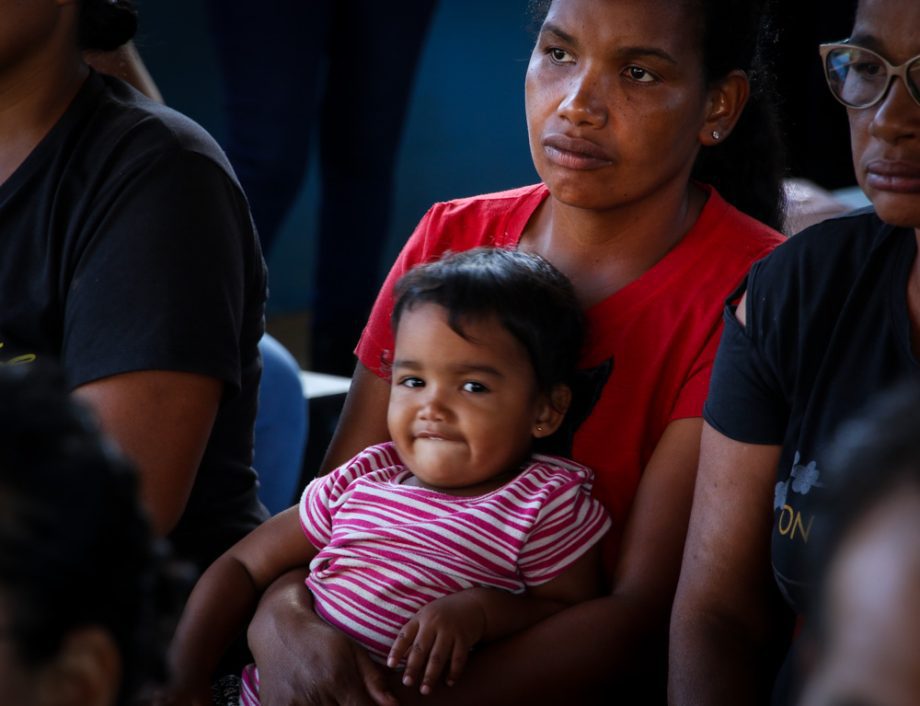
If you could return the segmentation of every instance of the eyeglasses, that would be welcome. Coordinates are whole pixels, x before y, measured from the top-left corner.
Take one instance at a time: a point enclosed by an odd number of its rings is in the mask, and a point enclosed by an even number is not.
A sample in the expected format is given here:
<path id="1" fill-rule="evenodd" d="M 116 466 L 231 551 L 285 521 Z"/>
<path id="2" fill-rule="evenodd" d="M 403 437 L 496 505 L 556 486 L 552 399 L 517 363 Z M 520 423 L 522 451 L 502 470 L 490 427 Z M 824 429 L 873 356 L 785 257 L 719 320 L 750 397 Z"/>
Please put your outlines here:
<path id="1" fill-rule="evenodd" d="M 819 52 L 823 60 L 824 70 L 829 87 L 834 97 L 845 106 L 859 109 L 873 106 L 883 99 L 895 77 L 901 78 L 914 101 L 920 104 L 920 89 L 917 84 L 920 79 L 920 55 L 916 56 L 899 66 L 895 66 L 874 51 L 846 43 L 820 44 Z"/>

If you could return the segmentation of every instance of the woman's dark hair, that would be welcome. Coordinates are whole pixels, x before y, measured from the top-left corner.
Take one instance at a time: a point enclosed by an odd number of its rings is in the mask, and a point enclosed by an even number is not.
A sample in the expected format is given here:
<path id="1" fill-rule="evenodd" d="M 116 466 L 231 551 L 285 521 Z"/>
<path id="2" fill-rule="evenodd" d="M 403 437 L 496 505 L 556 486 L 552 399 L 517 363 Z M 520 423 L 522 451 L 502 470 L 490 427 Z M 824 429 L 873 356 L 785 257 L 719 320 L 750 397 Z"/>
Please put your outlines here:
<path id="1" fill-rule="evenodd" d="M 416 267 L 401 278 L 395 287 L 396 301 L 392 316 L 392 328 L 396 333 L 402 314 L 426 303 L 436 304 L 447 310 L 449 327 L 465 338 L 464 323 L 495 317 L 500 323 L 525 349 L 532 364 L 540 390 L 548 394 L 559 383 L 570 383 L 576 367 L 584 336 L 584 317 L 570 281 L 545 259 L 535 254 L 495 248 L 478 248 L 454 254 L 448 253 L 440 260 Z"/>
<path id="2" fill-rule="evenodd" d="M 6 627 L 23 664 L 35 668 L 53 659 L 70 631 L 96 625 L 111 634 L 122 656 L 121 704 L 140 686 L 162 678 L 165 649 L 185 588 L 164 561 L 165 550 L 152 540 L 146 517 L 139 505 L 135 472 L 102 440 L 87 412 L 72 401 L 58 371 L 37 364 L 0 367 L 0 514 L 0 591 L 11 623 Z"/>
<path id="3" fill-rule="evenodd" d="M 137 10 L 133 0 L 79 0 L 78 31 L 78 42 L 81 49 L 106 51 L 118 48 L 133 38 L 137 29 Z"/>
<path id="4" fill-rule="evenodd" d="M 869 512 L 897 493 L 910 489 L 920 492 L 920 385 L 912 383 L 896 387 L 873 400 L 854 420 L 843 425 L 836 435 L 824 474 L 828 478 L 826 491 L 814 524 L 815 531 L 809 548 L 812 594 L 820 634 L 820 609 L 823 603 L 820 593 L 838 551 L 853 529 Z"/>
<path id="5" fill-rule="evenodd" d="M 749 100 L 730 136 L 718 145 L 701 149 L 692 172 L 693 179 L 713 185 L 727 201 L 743 212 L 777 229 L 782 228 L 785 203 L 782 181 L 785 170 L 785 152 L 780 130 L 770 60 L 777 36 L 770 20 L 770 0 L 682 0 L 697 13 L 705 78 L 710 84 L 721 80 L 734 70 L 741 69 L 748 75 L 751 87 Z M 553 0 L 531 0 L 529 11 L 531 18 L 542 23 Z"/>

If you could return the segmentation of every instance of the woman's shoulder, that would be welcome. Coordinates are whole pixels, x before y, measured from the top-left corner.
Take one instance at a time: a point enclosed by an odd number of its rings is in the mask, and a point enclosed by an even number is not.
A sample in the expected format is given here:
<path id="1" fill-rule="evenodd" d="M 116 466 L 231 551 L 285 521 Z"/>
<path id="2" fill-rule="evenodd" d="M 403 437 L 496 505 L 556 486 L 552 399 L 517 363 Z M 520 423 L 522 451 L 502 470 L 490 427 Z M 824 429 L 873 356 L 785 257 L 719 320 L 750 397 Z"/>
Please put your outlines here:
<path id="1" fill-rule="evenodd" d="M 114 170 L 126 169 L 131 164 L 148 164 L 153 161 L 180 162 L 209 162 L 233 182 L 238 182 L 224 153 L 212 136 L 195 121 L 173 109 L 149 99 L 119 79 L 94 73 L 90 78 L 90 91 L 96 96 L 81 132 L 81 139 L 101 163 L 104 159 Z"/>
<path id="2" fill-rule="evenodd" d="M 539 204 L 546 198 L 548 191 L 543 183 L 518 188 L 437 202 L 432 205 L 425 217 L 429 222 L 435 222 L 443 227 L 457 226 L 465 228 L 471 226 L 491 228 L 504 226 L 511 229 L 519 220 L 521 229 Z"/>
<path id="3" fill-rule="evenodd" d="M 696 232 L 704 233 L 705 240 L 727 255 L 736 255 L 744 259 L 756 259 L 764 255 L 783 243 L 786 238 L 777 231 L 736 208 L 727 201 L 712 187 L 705 186 L 710 191 L 706 204 L 694 228 Z"/>
<path id="4" fill-rule="evenodd" d="M 862 268 L 870 254 L 880 245 L 894 228 L 882 222 L 871 207 L 820 222 L 789 238 L 769 255 L 757 263 L 752 274 L 760 280 L 786 279 L 792 270 L 807 278 L 810 272 L 815 278 L 821 273 L 830 273 L 840 276 L 847 276 L 851 271 Z"/>
<path id="5" fill-rule="evenodd" d="M 756 329 L 767 327 L 770 321 L 813 321 L 826 317 L 829 311 L 836 310 L 867 272 L 867 265 L 876 260 L 879 251 L 896 229 L 882 222 L 872 209 L 864 209 L 821 222 L 793 236 L 767 256 L 753 265 L 746 282 L 748 322 Z"/>

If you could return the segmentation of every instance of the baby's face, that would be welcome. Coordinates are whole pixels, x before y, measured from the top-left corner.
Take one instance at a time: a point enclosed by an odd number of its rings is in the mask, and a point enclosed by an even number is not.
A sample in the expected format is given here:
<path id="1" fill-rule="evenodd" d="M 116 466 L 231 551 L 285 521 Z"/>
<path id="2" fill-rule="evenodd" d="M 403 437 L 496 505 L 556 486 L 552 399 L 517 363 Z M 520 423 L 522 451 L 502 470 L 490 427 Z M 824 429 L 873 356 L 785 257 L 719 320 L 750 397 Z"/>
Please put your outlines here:
<path id="1" fill-rule="evenodd" d="M 827 617 L 825 634 L 818 663 L 802 701 L 802 706 L 915 706 L 920 703 L 920 490 L 908 489 L 893 493 L 856 524 L 842 544 L 832 565 L 821 608 Z"/>
<path id="2" fill-rule="evenodd" d="M 396 336 L 388 417 L 389 432 L 403 461 L 414 475 L 417 484 L 457 495 L 477 495 L 492 490 L 507 481 L 527 455 L 548 401 L 538 392 L 533 369 L 525 350 L 495 319 L 464 323 L 463 329 L 468 338 L 459 335 L 448 326 L 446 309 L 434 304 L 423 304 L 402 314 Z"/>

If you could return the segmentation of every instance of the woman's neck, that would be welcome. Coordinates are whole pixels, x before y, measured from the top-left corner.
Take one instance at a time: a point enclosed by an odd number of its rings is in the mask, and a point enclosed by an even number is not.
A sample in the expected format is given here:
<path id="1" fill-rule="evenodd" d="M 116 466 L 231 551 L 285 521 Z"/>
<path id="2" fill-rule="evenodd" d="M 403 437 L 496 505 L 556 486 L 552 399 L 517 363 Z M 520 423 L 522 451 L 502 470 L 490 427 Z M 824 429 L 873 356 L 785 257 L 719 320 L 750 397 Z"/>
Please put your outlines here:
<path id="1" fill-rule="evenodd" d="M 16 170 L 63 115 L 88 75 L 88 68 L 82 61 L 78 52 L 74 51 L 70 55 L 49 53 L 33 57 L 6 71 L 0 71 L 0 184 L 4 183 Z"/>
<path id="2" fill-rule="evenodd" d="M 543 203 L 526 227 L 521 239 L 521 248 L 543 255 L 572 280 L 579 298 L 585 308 L 602 301 L 641 276 L 665 256 L 694 225 L 706 201 L 706 193 L 697 186 L 684 182 L 682 186 L 656 196 L 654 200 L 645 200 L 603 211 L 579 208 L 562 203 L 551 196 Z"/>

